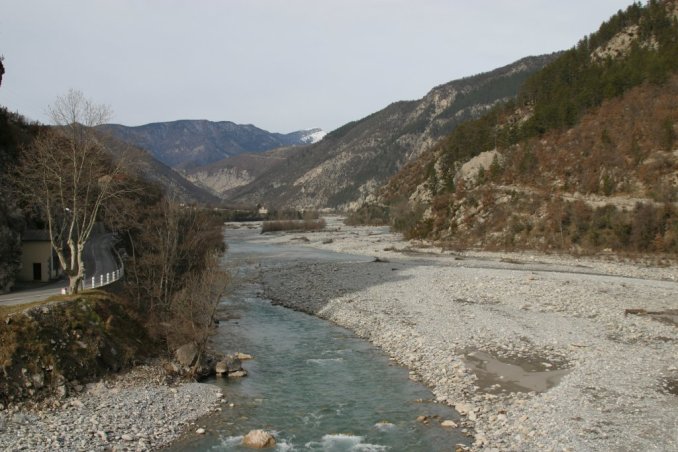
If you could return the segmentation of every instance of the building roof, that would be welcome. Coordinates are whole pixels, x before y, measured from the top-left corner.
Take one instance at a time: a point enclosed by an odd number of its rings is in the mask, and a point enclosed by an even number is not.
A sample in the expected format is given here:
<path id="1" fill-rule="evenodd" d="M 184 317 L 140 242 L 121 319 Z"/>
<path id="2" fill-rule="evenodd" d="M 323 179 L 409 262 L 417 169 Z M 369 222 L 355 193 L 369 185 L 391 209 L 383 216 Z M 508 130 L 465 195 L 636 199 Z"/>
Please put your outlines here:
<path id="1" fill-rule="evenodd" d="M 50 242 L 49 231 L 47 230 L 31 229 L 27 229 L 22 233 L 21 239 L 23 242 L 32 241 L 45 241 Z"/>

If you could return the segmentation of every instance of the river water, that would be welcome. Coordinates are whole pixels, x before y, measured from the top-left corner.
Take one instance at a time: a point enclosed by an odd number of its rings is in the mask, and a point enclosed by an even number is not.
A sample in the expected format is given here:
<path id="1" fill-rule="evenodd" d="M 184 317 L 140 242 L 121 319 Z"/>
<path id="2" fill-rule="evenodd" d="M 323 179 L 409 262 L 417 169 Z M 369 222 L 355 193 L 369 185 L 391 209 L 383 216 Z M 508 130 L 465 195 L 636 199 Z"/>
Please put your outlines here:
<path id="1" fill-rule="evenodd" d="M 430 402 L 432 395 L 426 387 L 408 379 L 408 370 L 395 364 L 383 353 L 347 330 L 311 316 L 273 305 L 261 295 L 261 287 L 255 276 L 264 265 L 287 265 L 296 260 L 359 262 L 367 258 L 315 250 L 299 245 L 274 246 L 257 243 L 257 235 L 249 230 L 228 231 L 227 240 L 230 248 L 225 260 L 238 273 L 238 289 L 223 300 L 221 308 L 231 320 L 223 321 L 213 342 L 223 352 L 242 352 L 254 355 L 255 359 L 242 363 L 250 376 L 240 379 L 216 379 L 209 382 L 222 388 L 228 403 L 223 404 L 223 410 L 200 420 L 199 425 L 207 429 L 206 435 L 189 434 L 173 446 L 170 450 L 246 450 L 241 444 L 242 436 L 252 429 L 263 429 L 275 432 L 278 450 L 321 451 L 451 451 L 457 443 L 468 444 L 468 439 L 455 430 L 443 428 L 436 419 L 426 425 L 416 421 L 418 415 L 437 416 L 441 419 L 458 419 L 452 408 Z"/>

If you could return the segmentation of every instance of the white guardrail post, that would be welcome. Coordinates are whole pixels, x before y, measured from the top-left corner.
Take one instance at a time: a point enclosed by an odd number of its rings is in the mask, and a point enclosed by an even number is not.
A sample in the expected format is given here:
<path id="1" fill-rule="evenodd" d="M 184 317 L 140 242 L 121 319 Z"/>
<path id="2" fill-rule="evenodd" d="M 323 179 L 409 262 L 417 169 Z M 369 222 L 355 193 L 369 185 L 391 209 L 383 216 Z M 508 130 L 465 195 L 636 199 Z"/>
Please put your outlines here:
<path id="1" fill-rule="evenodd" d="M 104 274 L 95 275 L 91 277 L 91 285 L 90 289 L 93 289 L 97 287 L 102 287 L 109 284 L 116 282 L 124 276 L 124 265 L 120 256 L 117 250 L 113 250 L 118 257 L 118 261 L 121 266 L 115 270 L 111 272 L 107 272 L 104 278 Z M 82 280 L 83 289 L 86 285 L 86 279 Z M 98 278 L 98 284 L 96 283 Z"/>

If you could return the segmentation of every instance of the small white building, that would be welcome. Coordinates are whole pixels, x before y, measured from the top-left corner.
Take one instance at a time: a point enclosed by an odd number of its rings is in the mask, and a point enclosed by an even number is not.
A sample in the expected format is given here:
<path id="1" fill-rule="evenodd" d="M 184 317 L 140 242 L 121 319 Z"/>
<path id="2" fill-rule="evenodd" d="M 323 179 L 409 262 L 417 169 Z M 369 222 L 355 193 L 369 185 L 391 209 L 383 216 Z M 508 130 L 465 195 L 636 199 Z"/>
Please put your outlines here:
<path id="1" fill-rule="evenodd" d="M 26 230 L 22 235 L 22 250 L 21 267 L 17 279 L 21 281 L 35 281 L 48 282 L 59 277 L 62 273 L 59 263 L 58 258 L 52 248 L 48 231 L 44 230 Z"/>

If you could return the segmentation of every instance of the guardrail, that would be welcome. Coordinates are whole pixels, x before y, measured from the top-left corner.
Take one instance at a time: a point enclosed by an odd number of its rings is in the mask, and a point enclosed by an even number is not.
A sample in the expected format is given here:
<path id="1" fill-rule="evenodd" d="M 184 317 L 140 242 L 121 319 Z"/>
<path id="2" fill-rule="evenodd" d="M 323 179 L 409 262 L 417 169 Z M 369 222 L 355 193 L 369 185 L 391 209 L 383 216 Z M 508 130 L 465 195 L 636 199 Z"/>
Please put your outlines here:
<path id="1" fill-rule="evenodd" d="M 99 287 L 102 287 L 115 282 L 122 278 L 124 275 L 124 266 L 123 259 L 115 248 L 111 248 L 115 253 L 117 260 L 120 265 L 120 267 L 114 271 L 100 274 L 96 274 L 90 278 L 85 278 L 83 281 L 83 289 L 87 288 L 91 289 Z M 90 284 L 88 288 L 86 283 L 87 283 L 89 280 Z"/>
<path id="2" fill-rule="evenodd" d="M 83 280 L 83 289 L 91 289 L 105 286 L 121 279 L 124 275 L 124 267 L 122 264 L 120 268 L 112 272 L 108 272 L 104 274 L 99 274 Z"/>
<path id="3" fill-rule="evenodd" d="M 83 278 L 83 279 L 80 285 L 80 290 L 92 289 L 105 286 L 113 283 L 121 279 L 124 275 L 124 263 L 119 253 L 114 249 L 116 255 L 121 266 L 114 271 L 97 274 L 96 272 L 94 276 Z M 64 288 L 62 290 L 62 294 L 66 293 L 68 289 Z"/>

